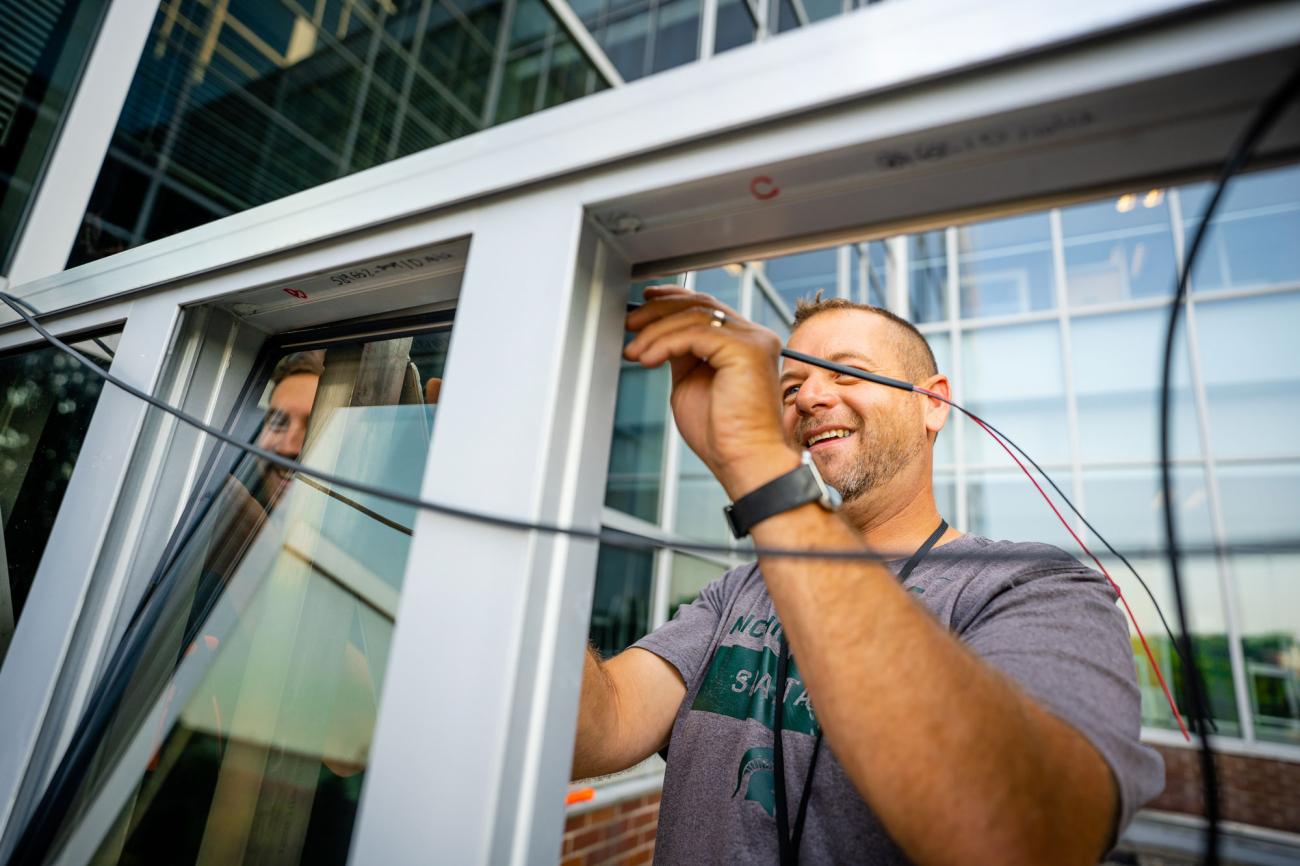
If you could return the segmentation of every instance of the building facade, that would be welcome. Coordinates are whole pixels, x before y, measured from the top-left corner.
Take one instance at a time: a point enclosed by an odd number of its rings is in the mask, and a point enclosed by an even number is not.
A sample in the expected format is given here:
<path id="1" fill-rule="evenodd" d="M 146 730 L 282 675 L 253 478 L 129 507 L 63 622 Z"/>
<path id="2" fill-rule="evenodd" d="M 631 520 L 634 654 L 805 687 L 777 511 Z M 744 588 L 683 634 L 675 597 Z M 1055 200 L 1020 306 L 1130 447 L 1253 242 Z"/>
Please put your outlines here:
<path id="1" fill-rule="evenodd" d="M 375 167 L 413 165 L 412 157 L 538 113 L 741 49 L 757 53 L 789 31 L 838 28 L 880 12 L 856 0 L 276 0 L 163 0 L 147 17 L 123 2 L 0 2 L 0 273 L 13 288 L 160 247 L 149 245 L 353 177 L 359 195 Z M 1156 431 L 1160 340 L 1177 275 L 1212 190 L 1203 178 L 1125 185 L 1122 171 L 1109 184 L 1078 189 L 1047 206 L 993 207 L 869 228 L 831 245 L 795 240 L 721 264 L 630 283 L 632 301 L 648 282 L 682 282 L 786 336 L 798 301 L 822 294 L 881 306 L 917 324 L 954 384 L 954 398 L 1014 437 L 1140 574 L 1151 593 L 1076 519 L 1070 518 L 1124 591 L 1185 716 L 1184 675 L 1156 608 L 1174 617 L 1163 543 Z M 109 839 L 90 848 L 112 863 L 164 855 L 168 827 L 191 819 L 160 806 L 196 798 L 205 814 L 243 790 L 277 797 L 284 824 L 250 818 L 243 838 L 254 848 L 279 831 L 304 863 L 346 858 L 360 795 L 387 657 L 417 515 L 364 499 L 342 517 L 300 489 L 282 504 L 255 463 L 221 450 L 152 468 L 184 467 L 172 502 L 110 520 L 144 527 L 157 561 L 136 552 L 98 560 L 86 604 L 94 605 L 96 586 L 130 586 L 94 629 L 78 611 L 73 648 L 99 660 L 65 687 L 90 718 L 99 694 L 113 682 L 112 649 L 131 643 L 165 657 L 181 633 L 214 656 L 206 668 L 187 649 L 176 670 L 220 671 L 190 699 L 142 774 Z M 1300 452 L 1288 431 L 1300 410 L 1300 357 L 1290 339 L 1300 322 L 1300 168 L 1277 158 L 1233 181 L 1194 272 L 1174 378 L 1175 499 L 1191 615 L 1223 769 L 1225 816 L 1248 838 L 1293 845 L 1300 830 L 1300 558 L 1292 515 L 1300 509 Z M 449 363 L 450 308 L 415 304 L 398 338 L 370 327 L 370 310 L 347 308 L 351 331 L 337 336 L 323 321 L 284 319 L 283 298 L 401 286 L 438 279 L 465 247 L 419 243 L 390 255 L 224 302 L 184 319 L 194 356 L 272 335 L 237 377 L 207 379 L 192 370 L 170 396 L 251 438 L 271 435 L 279 364 L 306 350 L 325 354 L 321 385 L 348 390 L 285 456 L 332 449 L 325 468 L 417 493 L 436 413 L 415 410 Z M 665 541 L 656 552 L 603 546 L 596 556 L 589 639 L 605 653 L 619 652 L 748 555 L 726 532 L 723 492 L 672 425 L 666 372 L 624 365 L 617 380 L 601 524 Z M 0 495 L 5 571 L 0 587 L 0 665 L 13 645 L 83 447 L 101 457 L 92 426 L 103 386 L 51 347 L 14 343 L 0 359 Z M 204 632 L 203 616 L 252 616 L 228 597 L 247 575 L 259 530 L 247 530 L 219 588 L 205 582 L 231 529 L 228 479 L 236 479 L 268 510 L 312 523 L 311 541 L 292 537 L 337 587 L 292 597 L 318 616 L 298 623 L 297 661 L 249 686 L 254 673 L 217 649 L 229 639 L 272 642 L 276 630 Z M 1019 471 L 979 428 L 956 416 L 935 445 L 939 510 L 959 529 L 1000 539 L 1049 541 L 1086 559 Z M 655 760 L 614 778 L 575 786 L 561 855 L 567 863 L 632 863 L 650 859 L 662 766 Z M 1142 831 L 1173 840 L 1200 810 L 1194 752 L 1183 742 L 1135 634 L 1145 738 L 1165 754 L 1170 783 Z M 253 726 L 259 699 L 312 670 L 299 658 L 336 650 L 330 698 L 310 697 L 267 736 L 297 757 L 249 782 L 229 769 L 233 724 Z M 55 769 L 60 748 L 83 737 L 94 747 L 72 802 L 90 809 L 95 775 L 119 746 L 108 732 L 140 721 L 119 705 L 96 740 L 72 722 L 46 746 L 48 767 L 19 770 L 0 857 L 11 853 Z M 114 367 L 130 318 L 76 331 L 78 349 Z M 133 673 L 116 690 L 147 703 L 177 685 L 172 672 Z M 351 688 L 368 711 L 306 734 L 311 707 L 335 706 Z M 160 587 L 187 586 L 186 610 L 160 608 L 152 631 L 133 631 Z M 333 441 L 343 429 L 392 457 L 381 462 Z M 93 166 L 76 159 L 82 129 L 100 130 Z M 672 551 L 672 541 L 730 545 L 730 555 Z M 75 810 L 50 818 L 53 837 L 76 836 Z M 183 839 L 199 858 L 217 843 L 199 827 Z M 339 549 L 338 538 L 374 538 L 364 555 Z M 241 393 L 228 419 L 214 414 L 226 391 Z M 340 588 L 365 601 L 353 611 L 331 593 Z M 288 778 L 297 794 L 265 793 Z M 203 273 L 242 261 L 232 254 Z"/>

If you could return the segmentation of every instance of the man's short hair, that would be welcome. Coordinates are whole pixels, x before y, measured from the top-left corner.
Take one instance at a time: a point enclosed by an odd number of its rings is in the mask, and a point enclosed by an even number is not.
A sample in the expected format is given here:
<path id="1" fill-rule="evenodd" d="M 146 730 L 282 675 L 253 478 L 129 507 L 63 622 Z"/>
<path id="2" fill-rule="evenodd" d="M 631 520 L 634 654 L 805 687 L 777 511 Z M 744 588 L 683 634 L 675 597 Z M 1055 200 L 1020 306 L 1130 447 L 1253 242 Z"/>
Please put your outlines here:
<path id="1" fill-rule="evenodd" d="M 324 360 L 324 349 L 314 350 L 290 353 L 278 361 L 272 371 L 271 378 L 273 385 L 277 385 L 285 379 L 291 376 L 301 374 L 307 374 L 319 377 L 323 374 Z"/>
<path id="2" fill-rule="evenodd" d="M 905 373 L 910 381 L 917 383 L 937 374 L 937 364 L 927 340 L 913 324 L 886 309 L 841 298 L 822 299 L 822 290 L 811 299 L 801 298 L 796 305 L 792 333 L 808 320 L 823 313 L 846 310 L 853 310 L 871 313 L 882 317 L 891 323 L 897 338 L 895 344 Z"/>

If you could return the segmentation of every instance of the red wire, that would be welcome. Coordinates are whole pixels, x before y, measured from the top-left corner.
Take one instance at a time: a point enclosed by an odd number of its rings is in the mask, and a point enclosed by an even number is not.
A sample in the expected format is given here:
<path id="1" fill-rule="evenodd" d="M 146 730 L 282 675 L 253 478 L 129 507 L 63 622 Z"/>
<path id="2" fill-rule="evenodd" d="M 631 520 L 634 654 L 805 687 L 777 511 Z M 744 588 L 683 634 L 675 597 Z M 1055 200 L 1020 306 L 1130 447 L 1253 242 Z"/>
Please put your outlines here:
<path id="1" fill-rule="evenodd" d="M 1192 739 L 1146 639 L 1122 591 L 1103 565 L 1069 524 L 1051 499 L 1017 456 L 977 415 L 961 407 L 956 407 L 969 417 L 1001 446 L 1036 488 L 1061 523 L 1082 549 L 1094 562 L 1105 577 L 1121 602 L 1140 640 L 1149 662 L 1156 676 L 1181 731 L 1188 742 Z M 914 391 L 952 405 L 956 405 L 940 395 L 917 386 Z"/>

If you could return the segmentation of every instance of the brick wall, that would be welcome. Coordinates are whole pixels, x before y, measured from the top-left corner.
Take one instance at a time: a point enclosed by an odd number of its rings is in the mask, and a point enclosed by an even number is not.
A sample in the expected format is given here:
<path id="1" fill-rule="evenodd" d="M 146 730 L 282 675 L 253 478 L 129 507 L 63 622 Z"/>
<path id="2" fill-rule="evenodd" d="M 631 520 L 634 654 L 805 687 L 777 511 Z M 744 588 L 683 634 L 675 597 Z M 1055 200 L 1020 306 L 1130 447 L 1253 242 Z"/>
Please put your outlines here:
<path id="1" fill-rule="evenodd" d="M 1300 763 L 1237 755 L 1217 754 L 1216 766 L 1220 789 L 1220 811 L 1223 819 L 1285 831 L 1300 833 Z M 1150 808 L 1200 815 L 1204 814 L 1199 764 L 1200 756 L 1196 749 L 1156 745 L 1166 762 L 1166 787 L 1162 795 L 1150 804 Z"/>
<path id="2" fill-rule="evenodd" d="M 582 814 L 570 816 L 566 823 L 561 858 L 561 866 L 637 866 L 651 862 L 658 816 L 660 795 L 656 792 Z"/>

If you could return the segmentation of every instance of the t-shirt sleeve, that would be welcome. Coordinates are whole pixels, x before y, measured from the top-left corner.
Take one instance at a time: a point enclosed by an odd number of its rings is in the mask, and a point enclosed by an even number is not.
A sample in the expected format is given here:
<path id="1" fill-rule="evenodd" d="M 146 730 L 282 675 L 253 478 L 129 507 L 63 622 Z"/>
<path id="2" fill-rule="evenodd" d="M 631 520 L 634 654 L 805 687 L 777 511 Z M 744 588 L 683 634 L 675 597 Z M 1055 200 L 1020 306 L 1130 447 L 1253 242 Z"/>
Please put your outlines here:
<path id="1" fill-rule="evenodd" d="M 1140 741 L 1141 703 L 1127 621 L 1116 605 L 1116 594 L 1100 574 L 1079 564 L 1063 552 L 1050 547 L 1055 561 L 1001 580 L 976 595 L 964 624 L 957 623 L 960 637 L 982 658 L 1015 680 L 1039 705 L 1071 724 L 1095 747 L 1112 770 L 1119 794 L 1119 812 L 1112 845 L 1140 807 L 1158 795 L 1164 787 L 1164 764 L 1158 752 Z"/>
<path id="2" fill-rule="evenodd" d="M 745 566 L 728 572 L 705 587 L 693 603 L 680 606 L 672 619 L 638 641 L 632 646 L 654 653 L 667 661 L 676 668 L 689 688 L 695 677 L 702 671 L 708 651 L 721 619 L 737 584 L 753 566 Z"/>

